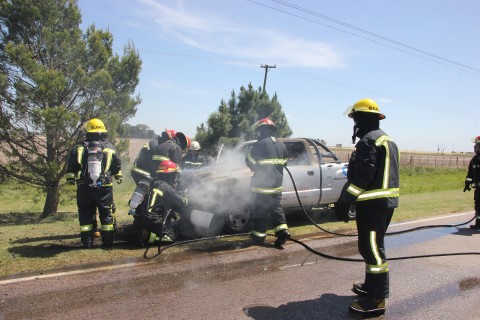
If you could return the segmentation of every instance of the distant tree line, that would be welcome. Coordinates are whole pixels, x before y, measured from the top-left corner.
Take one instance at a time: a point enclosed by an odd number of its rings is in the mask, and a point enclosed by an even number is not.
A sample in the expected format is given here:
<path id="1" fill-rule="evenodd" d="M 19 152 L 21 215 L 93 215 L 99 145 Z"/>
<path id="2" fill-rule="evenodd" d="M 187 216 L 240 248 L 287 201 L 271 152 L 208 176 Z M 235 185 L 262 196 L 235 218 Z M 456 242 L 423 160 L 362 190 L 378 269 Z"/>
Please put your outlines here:
<path id="1" fill-rule="evenodd" d="M 148 127 L 148 125 L 142 124 L 138 124 L 133 126 L 128 124 L 122 124 L 119 134 L 120 138 L 130 138 L 145 139 L 149 139 L 153 138 L 156 134 L 155 132 Z"/>

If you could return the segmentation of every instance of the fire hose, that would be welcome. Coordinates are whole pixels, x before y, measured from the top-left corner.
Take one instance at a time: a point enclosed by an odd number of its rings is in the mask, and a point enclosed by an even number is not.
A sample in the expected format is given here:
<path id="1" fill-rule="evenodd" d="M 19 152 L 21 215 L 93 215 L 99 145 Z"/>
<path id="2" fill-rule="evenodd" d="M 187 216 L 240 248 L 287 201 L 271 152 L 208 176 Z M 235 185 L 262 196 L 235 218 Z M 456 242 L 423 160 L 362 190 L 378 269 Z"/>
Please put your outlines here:
<path id="1" fill-rule="evenodd" d="M 226 238 L 230 237 L 249 236 L 250 233 L 237 233 L 239 234 L 212 236 L 214 237 L 204 237 L 197 239 L 186 240 L 163 246 L 162 247 L 160 241 L 158 245 L 158 251 L 152 256 L 148 256 L 149 246 L 145 249 L 143 257 L 146 259 L 152 259 L 157 257 L 165 250 L 172 247 L 196 242 Z M 299 205 L 303 212 L 311 223 L 316 227 L 324 232 L 337 236 L 341 236 L 350 237 L 357 236 L 357 234 L 346 234 L 338 233 L 325 229 L 320 226 L 309 216 L 302 203 L 293 177 L 286 165 L 284 167 L 288 174 L 292 182 Z M 339 261 L 354 262 L 364 262 L 364 259 L 338 257 L 326 254 L 314 249 L 301 241 L 290 237 L 288 240 L 300 245 L 310 252 L 325 258 Z M 391 261 L 423 258 L 438 257 L 468 255 L 480 255 L 480 252 L 459 252 L 457 253 L 444 253 L 420 255 L 394 257 L 387 259 Z M 468 224 L 475 219 L 475 215 L 473 218 L 463 223 L 452 225 L 429 225 L 393 232 L 387 232 L 386 236 L 395 235 L 433 228 L 453 228 Z M 166 220 L 165 218 L 162 225 L 162 234 Z M 275 236 L 272 234 L 266 234 L 269 236 Z"/>

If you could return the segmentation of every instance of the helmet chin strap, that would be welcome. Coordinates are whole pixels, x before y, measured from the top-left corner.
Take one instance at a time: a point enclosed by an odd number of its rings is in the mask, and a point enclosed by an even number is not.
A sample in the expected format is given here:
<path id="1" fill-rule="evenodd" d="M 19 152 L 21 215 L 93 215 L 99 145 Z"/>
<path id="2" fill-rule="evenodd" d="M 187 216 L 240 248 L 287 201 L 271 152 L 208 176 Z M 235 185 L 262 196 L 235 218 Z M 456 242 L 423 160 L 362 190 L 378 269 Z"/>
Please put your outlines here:
<path id="1" fill-rule="evenodd" d="M 355 123 L 353 127 L 352 143 L 353 144 L 355 143 L 358 131 L 359 131 L 359 129 L 356 123 Z"/>

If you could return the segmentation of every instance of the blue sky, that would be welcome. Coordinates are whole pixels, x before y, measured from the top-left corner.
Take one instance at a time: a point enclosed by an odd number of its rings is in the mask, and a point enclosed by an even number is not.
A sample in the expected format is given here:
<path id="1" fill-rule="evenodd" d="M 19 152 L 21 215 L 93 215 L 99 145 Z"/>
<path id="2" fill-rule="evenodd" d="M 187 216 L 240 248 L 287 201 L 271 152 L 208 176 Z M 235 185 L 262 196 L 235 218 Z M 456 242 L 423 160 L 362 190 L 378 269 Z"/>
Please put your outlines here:
<path id="1" fill-rule="evenodd" d="M 351 148 L 352 121 L 343 112 L 359 99 L 368 97 L 376 100 L 386 117 L 380 125 L 397 143 L 401 151 L 473 151 L 472 137 L 480 135 L 480 43 L 480 2 L 475 0 L 370 1 L 320 0 L 275 1 L 266 0 L 79 0 L 84 29 L 93 23 L 99 29 L 108 30 L 114 35 L 114 50 L 121 55 L 126 42 L 133 41 L 143 63 L 138 92 L 142 99 L 135 117 L 130 120 L 130 124 L 146 124 L 158 133 L 167 127 L 194 136 L 198 125 L 217 109 L 222 98 L 228 100 L 232 91 L 250 83 L 256 88 L 263 86 L 265 70 L 261 65 L 277 66 L 268 71 L 266 89 L 271 96 L 276 92 L 295 136 L 325 139 L 329 145 L 341 144 Z"/>

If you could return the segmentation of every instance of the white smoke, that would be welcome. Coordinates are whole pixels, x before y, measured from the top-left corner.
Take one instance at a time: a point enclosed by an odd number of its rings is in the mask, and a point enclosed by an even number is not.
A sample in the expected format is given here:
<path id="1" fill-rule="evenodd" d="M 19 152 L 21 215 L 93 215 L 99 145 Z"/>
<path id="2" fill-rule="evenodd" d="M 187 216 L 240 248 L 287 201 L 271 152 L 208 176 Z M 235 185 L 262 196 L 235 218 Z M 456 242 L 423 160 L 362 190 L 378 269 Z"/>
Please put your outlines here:
<path id="1" fill-rule="evenodd" d="M 250 188 L 250 181 L 252 173 L 245 163 L 245 153 L 237 149 L 223 149 L 217 163 L 198 169 L 186 170 L 181 173 L 181 180 L 184 187 L 186 187 L 186 194 L 193 209 L 200 211 L 212 213 L 216 216 L 224 216 L 229 212 L 233 210 L 240 210 L 250 205 L 252 201 L 252 194 Z M 202 221 L 202 216 L 206 219 L 211 219 L 212 216 L 201 214 L 191 221 L 201 229 L 205 228 L 206 221 Z"/>

